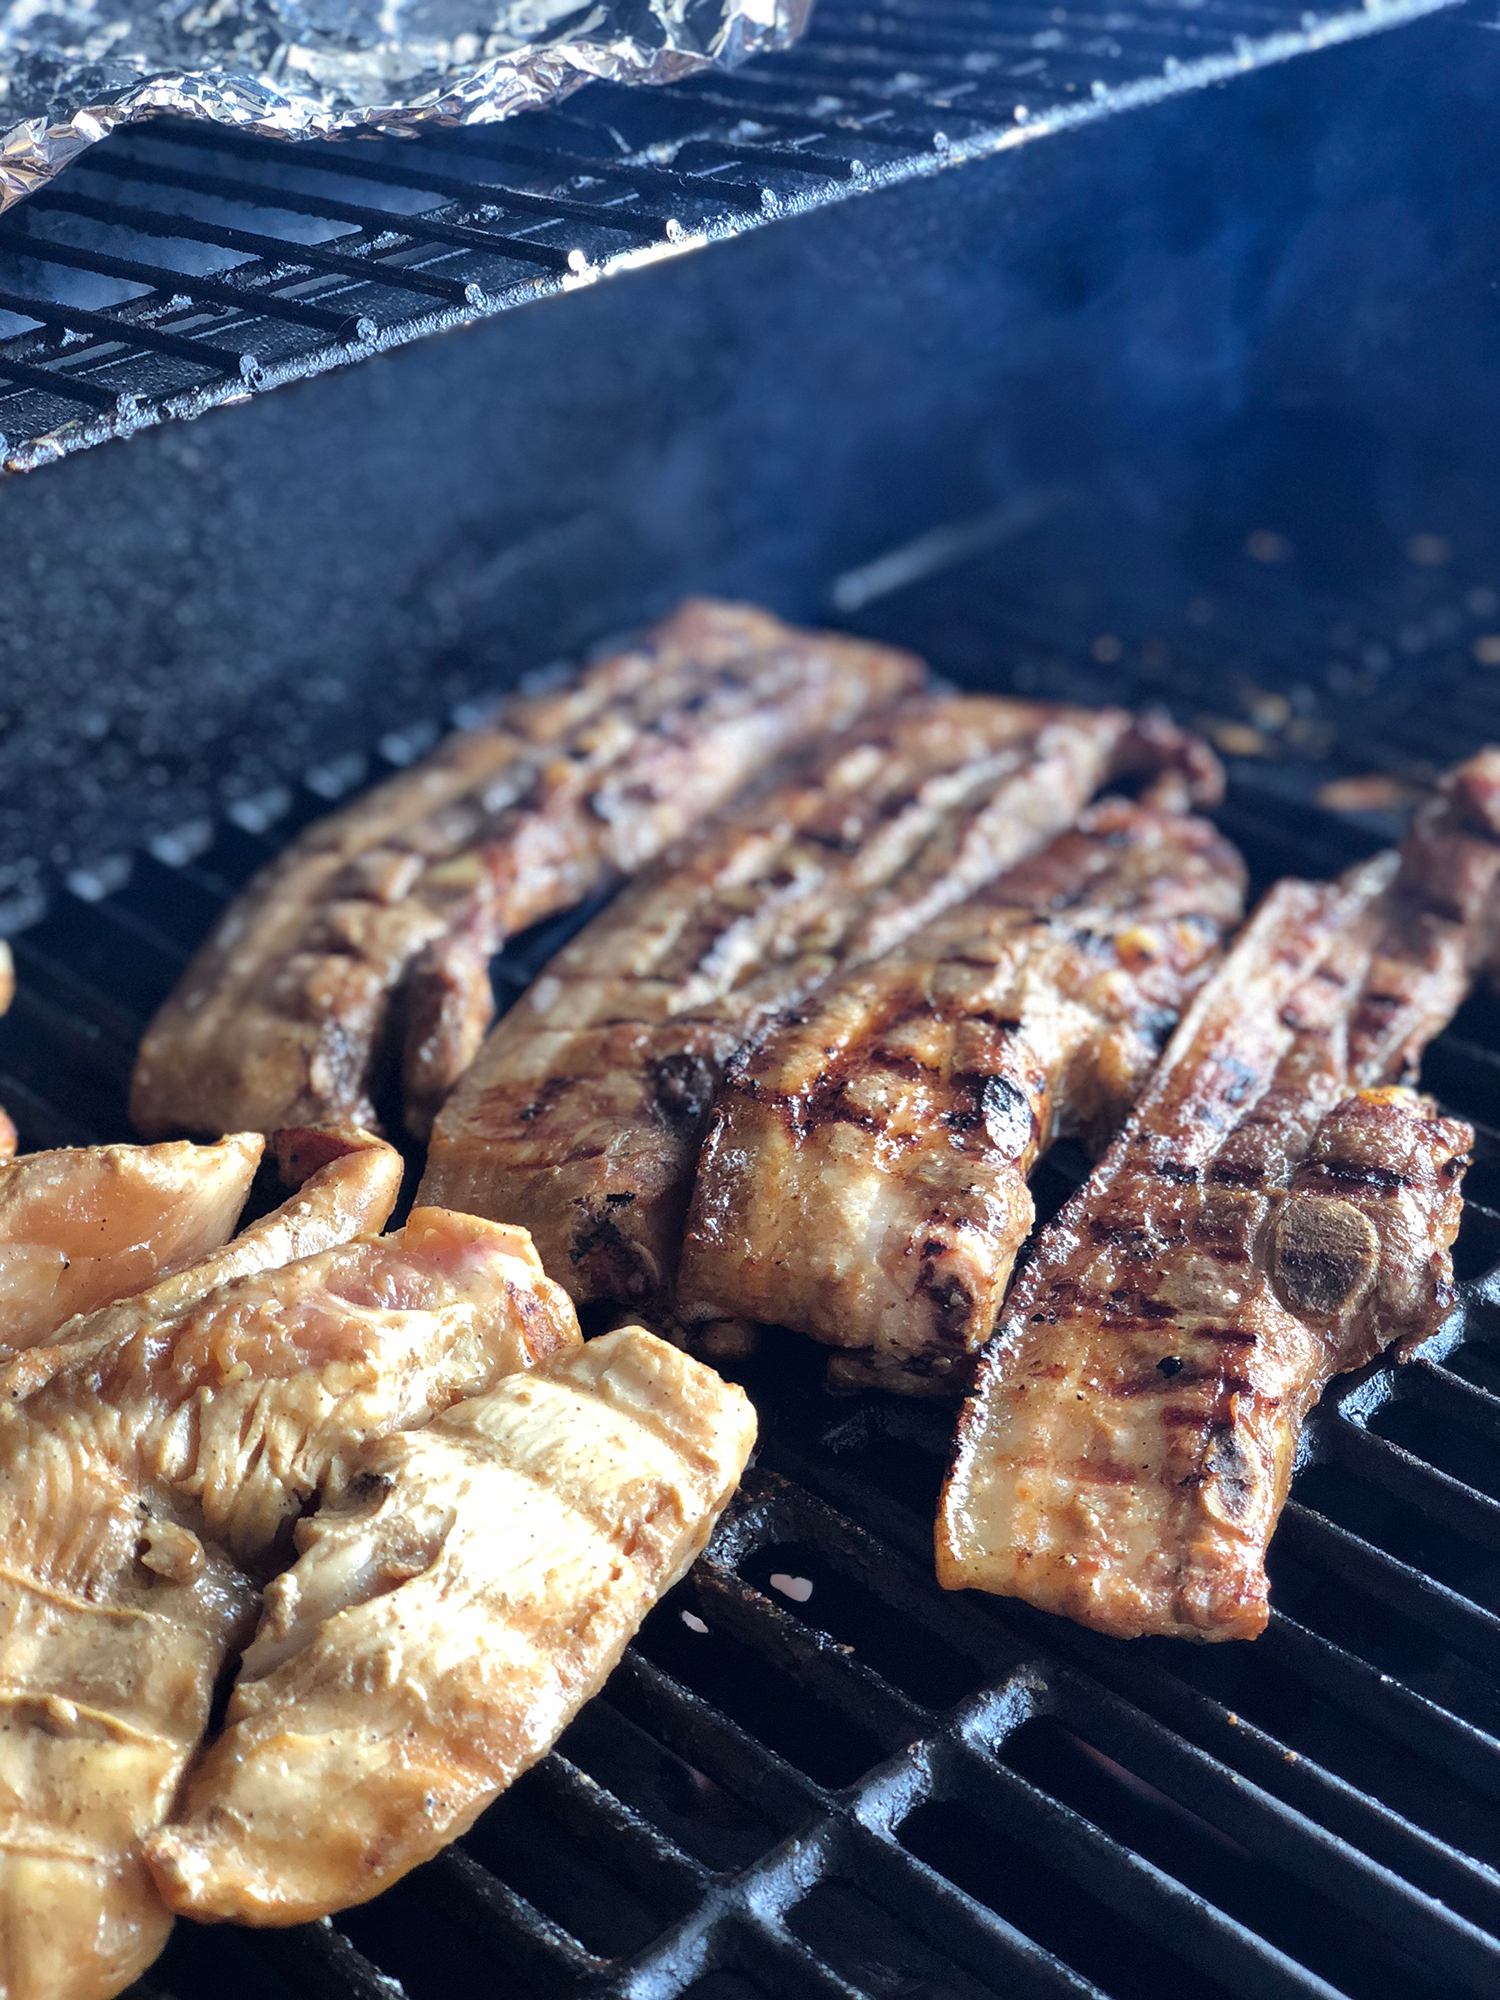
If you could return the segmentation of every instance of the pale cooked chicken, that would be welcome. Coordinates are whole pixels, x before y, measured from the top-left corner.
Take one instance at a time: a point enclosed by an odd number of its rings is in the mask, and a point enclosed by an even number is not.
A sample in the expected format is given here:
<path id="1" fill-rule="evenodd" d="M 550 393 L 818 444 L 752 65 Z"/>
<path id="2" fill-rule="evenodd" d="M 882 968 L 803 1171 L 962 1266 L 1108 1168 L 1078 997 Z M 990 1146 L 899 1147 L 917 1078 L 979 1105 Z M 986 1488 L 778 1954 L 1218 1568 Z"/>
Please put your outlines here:
<path id="1" fill-rule="evenodd" d="M 1242 914 L 1244 871 L 1238 855 L 1206 823 L 1108 799 L 1085 815 L 1083 824 L 876 963 L 841 974 L 814 999 L 766 1029 L 731 1066 L 702 1152 L 683 1249 L 677 1312 L 685 1323 L 738 1316 L 794 1327 L 841 1351 L 830 1372 L 841 1386 L 874 1384 L 908 1393 L 961 1393 L 977 1351 L 993 1332 L 1014 1261 L 1035 1216 L 1026 1176 L 1054 1137 L 1073 1132 L 1099 1143 L 1118 1126 L 1155 1063 L 1164 1038 Z"/>
<path id="2" fill-rule="evenodd" d="M 167 1902 L 185 1914 L 269 1924 L 299 1923 L 368 1899 L 459 1835 L 502 1789 L 543 1754 L 610 1673 L 651 1605 L 691 1564 L 736 1485 L 755 1438 L 755 1415 L 745 1394 L 642 1328 L 602 1336 L 441 1415 L 427 1429 L 387 1437 L 350 1463 L 342 1497 L 297 1528 L 300 1560 L 268 1588 L 261 1628 L 244 1658 L 223 1731 L 190 1774 L 178 1814 L 146 1846 Z"/>
<path id="3" fill-rule="evenodd" d="M 210 1694 L 227 1649 L 247 1636 L 257 1602 L 252 1580 L 278 1564 L 295 1518 L 328 1485 L 340 1491 L 365 1448 L 390 1430 L 419 1423 L 579 1338 L 567 1296 L 545 1279 L 522 1231 L 424 1209 L 393 1238 L 356 1240 L 279 1269 L 240 1277 L 169 1315 L 106 1313 L 74 1325 L 69 1343 L 22 1354 L 0 1376 L 0 1706 L 0 1988 L 10 2000 L 106 2000 L 154 1958 L 172 1921 L 142 1860 L 141 1844 L 167 1814 L 207 1720 Z"/>
<path id="4" fill-rule="evenodd" d="M 475 1052 L 493 1015 L 487 961 L 507 937 L 639 868 L 782 756 L 915 688 L 923 669 L 911 655 L 833 635 L 802 632 L 750 607 L 691 601 L 629 649 L 594 664 L 562 689 L 507 701 L 491 727 L 451 739 L 422 763 L 305 831 L 229 908 L 146 1033 L 137 1060 L 130 1109 L 145 1134 L 349 1121 L 372 1126 L 378 1073 L 405 1029 L 404 1077 L 409 1120 L 419 1135 Z"/>
<path id="5" fill-rule="evenodd" d="M 67 1319 L 143 1288 L 158 1277 L 190 1265 L 225 1242 L 238 1218 L 264 1145 L 259 1133 L 238 1133 L 207 1147 L 181 1141 L 148 1147 L 126 1145 L 71 1148 L 25 1155 L 0 1166 L 0 1348 L 20 1349 L 46 1339 Z"/>
<path id="6" fill-rule="evenodd" d="M 1137 1113 L 1091 1179 L 1045 1232 L 1014 1291 L 963 1418 L 936 1529 L 939 1580 L 1012 1594 L 1122 1637 L 1154 1632 L 1204 1639 L 1255 1637 L 1269 1616 L 1265 1558 L 1306 1412 L 1334 1373 L 1365 1363 L 1392 1341 L 1431 1332 L 1451 1297 L 1449 1248 L 1459 1220 L 1459 1185 L 1471 1131 L 1391 1081 L 1412 1074 L 1424 1043 L 1451 1017 L 1492 934 L 1490 831 L 1471 831 L 1466 866 L 1445 873 L 1474 891 L 1435 906 L 1428 867 L 1441 799 L 1412 834 L 1399 876 L 1394 854 L 1360 865 L 1336 885 L 1279 884 L 1186 1017 Z"/>
<path id="7" fill-rule="evenodd" d="M 546 1266 L 579 1299 L 661 1304 L 670 1293 L 696 1158 L 725 1062 L 765 1018 L 811 995 L 838 966 L 876 958 L 936 913 L 967 896 L 1068 826 L 1110 772 L 1143 768 L 1212 796 L 1220 773 L 1200 744 L 1157 719 L 984 697 L 924 697 L 877 718 L 816 753 L 793 781 L 749 801 L 612 905 L 559 954 L 493 1034 L 435 1125 L 421 1198 L 523 1222 L 533 1233 Z"/>
<path id="8" fill-rule="evenodd" d="M 60 1325 L 52 1336 L 52 1345 L 88 1340 L 98 1343 L 118 1338 L 177 1314 L 231 1280 L 280 1267 L 384 1228 L 399 1195 L 404 1164 L 396 1149 L 359 1128 L 289 1129 L 272 1135 L 271 1143 L 283 1180 L 295 1190 L 278 1208 L 254 1222 L 221 1249 L 134 1295 Z"/>

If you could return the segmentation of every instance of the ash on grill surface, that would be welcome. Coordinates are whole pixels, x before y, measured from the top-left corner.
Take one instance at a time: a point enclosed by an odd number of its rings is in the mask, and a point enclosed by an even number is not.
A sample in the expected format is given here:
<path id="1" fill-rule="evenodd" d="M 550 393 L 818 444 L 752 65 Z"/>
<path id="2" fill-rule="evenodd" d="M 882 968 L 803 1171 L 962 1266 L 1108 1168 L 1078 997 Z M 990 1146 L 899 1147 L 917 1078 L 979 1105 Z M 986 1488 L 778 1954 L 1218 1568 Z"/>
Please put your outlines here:
<path id="1" fill-rule="evenodd" d="M 823 1395 L 819 1351 L 775 1334 L 744 1376 L 763 1411 L 762 1461 L 693 1577 L 654 1613 L 623 1667 L 546 1761 L 505 1795 L 464 1841 L 382 1898 L 329 1924 L 276 1934 L 182 1926 L 134 2000 L 394 2000 L 480 1995 L 717 2000 L 1104 1995 L 1113 2000 L 1374 2000 L 1494 1994 L 1500 1971 L 1500 1002 L 1477 997 L 1431 1049 L 1426 1081 L 1480 1132 L 1458 1249 L 1461 1307 L 1419 1360 L 1339 1384 L 1315 1415 L 1272 1557 L 1271 1629 L 1255 1645 L 1200 1649 L 1172 1642 L 1115 1643 L 1004 1600 L 944 1596 L 932 1577 L 931 1524 L 952 1421 L 946 1410 Z M 91 903 L 70 897 L 15 943 L 22 990 L 1 1037 L 0 1091 L 31 1146 L 126 1135 L 124 1097 L 135 1036 L 221 900 L 269 850 L 269 842 L 234 827 L 178 868 L 143 856 L 126 890 Z M 1337 867 L 1380 837 L 1277 794 L 1268 767 L 1242 762 L 1223 816 L 1262 886 L 1279 872 Z M 498 964 L 501 991 L 514 996 L 577 917 L 515 942 Z M 1062 1200 L 1084 1163 L 1060 1147 L 1035 1180 L 1044 1215 Z"/>
<path id="2" fill-rule="evenodd" d="M 819 0 L 808 37 L 794 49 L 723 74 L 644 91 L 598 84 L 552 112 L 525 115 L 494 128 L 428 134 L 421 142 L 291 145 L 165 121 L 113 137 L 0 221 L 0 465 L 19 470 L 169 416 L 188 415 L 652 259 L 739 234 L 752 225 L 959 163 L 1130 105 L 1145 103 L 1430 13 L 1457 0 L 1322 0 L 1132 0 L 1046 8 L 1009 0 Z"/>

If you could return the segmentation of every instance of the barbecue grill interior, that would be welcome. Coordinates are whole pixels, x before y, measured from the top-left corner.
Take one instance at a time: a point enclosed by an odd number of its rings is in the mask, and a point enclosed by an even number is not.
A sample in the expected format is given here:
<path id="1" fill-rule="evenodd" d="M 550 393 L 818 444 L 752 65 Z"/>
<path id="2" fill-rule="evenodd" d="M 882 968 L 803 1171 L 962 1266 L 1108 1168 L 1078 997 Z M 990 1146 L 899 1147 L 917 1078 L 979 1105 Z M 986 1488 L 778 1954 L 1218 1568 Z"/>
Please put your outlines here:
<path id="1" fill-rule="evenodd" d="M 1134 86 L 1210 51 L 1253 68 L 1263 42 L 1338 41 L 1334 16 L 1226 4 L 1053 15 L 968 0 L 835 1 L 787 66 L 639 102 L 600 92 L 512 129 L 516 143 L 615 160 L 623 142 L 731 184 L 700 254 L 667 259 L 658 235 L 620 276 L 538 302 L 512 266 L 502 310 L 417 290 L 492 276 L 371 226 L 437 199 L 422 174 L 495 175 L 494 132 L 358 151 L 327 173 L 260 146 L 150 133 L 94 149 L 92 173 L 0 223 L 1 307 L 50 300 L 48 320 L 0 323 L 0 422 L 24 475 L 0 488 L 0 902 L 19 987 L 0 1029 L 0 1097 L 27 1148 L 131 1138 L 126 1091 L 140 1032 L 231 895 L 329 804 L 403 768 L 498 688 L 708 590 L 915 650 L 964 687 L 1083 702 L 1161 700 L 1209 733 L 1230 769 L 1217 823 L 1247 857 L 1254 895 L 1283 873 L 1328 877 L 1397 836 L 1402 812 L 1440 770 L 1500 731 L 1500 509 L 1495 508 L 1492 136 L 1500 43 L 1470 6 L 1119 115 Z M 1253 1646 L 1111 1641 L 1012 1602 L 937 1589 L 930 1530 L 952 1430 L 952 1406 L 826 1395 L 820 1351 L 773 1331 L 753 1359 L 723 1365 L 757 1400 L 763 1449 L 712 1545 L 553 1752 L 452 1848 L 382 1897 L 327 1924 L 259 1934 L 183 1923 L 131 2000 L 452 2000 L 455 1995 L 721 2000 L 1058 2000 L 1441 2000 L 1500 1989 L 1500 1002 L 1479 992 L 1426 1051 L 1421 1082 L 1478 1133 L 1456 1250 L 1457 1310 L 1416 1359 L 1339 1381 L 1311 1418 L 1271 1557 L 1271 1625 Z M 375 298 L 400 355 L 340 332 L 377 284 L 214 244 L 215 230 L 317 238 L 340 200 L 367 210 L 345 252 L 425 271 Z M 1112 114 L 941 172 L 934 140 L 1011 129 L 1020 105 Z M 255 350 L 269 327 L 306 380 L 274 391 L 170 351 L 171 338 Z M 493 968 L 501 1008 L 522 992 L 587 911 L 513 939 Z M 1064 1143 L 1033 1177 L 1044 1220 L 1087 1171 Z M 263 316 L 211 295 L 215 283 L 311 304 Z M 194 215 L 195 240 L 134 227 L 163 202 Z M 96 445 L 173 406 L 239 405 Z M 643 176 L 627 200 L 652 213 L 683 188 Z M 848 202 L 856 154 L 893 184 Z"/>

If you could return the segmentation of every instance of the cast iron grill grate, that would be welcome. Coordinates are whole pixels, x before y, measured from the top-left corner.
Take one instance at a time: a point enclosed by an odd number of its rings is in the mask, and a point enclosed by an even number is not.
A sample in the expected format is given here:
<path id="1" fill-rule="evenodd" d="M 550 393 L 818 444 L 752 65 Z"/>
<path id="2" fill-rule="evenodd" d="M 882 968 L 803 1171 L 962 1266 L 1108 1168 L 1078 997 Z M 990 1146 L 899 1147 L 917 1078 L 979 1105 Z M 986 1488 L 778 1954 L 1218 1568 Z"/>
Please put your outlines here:
<path id="1" fill-rule="evenodd" d="M 1047 7 L 1016 0 L 821 0 L 804 43 L 735 72 L 644 91 L 597 84 L 555 109 L 482 130 L 431 133 L 421 141 L 287 146 L 188 123 L 152 123 L 104 142 L 0 222 L 0 466 L 18 470 L 170 416 L 188 415 L 659 257 L 723 239 L 773 218 L 994 152 L 1019 140 L 1422 15 L 1451 0 L 1321 0 L 1134 0 Z"/>
<path id="2" fill-rule="evenodd" d="M 446 2000 L 468 1993 L 715 2000 L 1104 1995 L 1114 2000 L 1492 1995 L 1500 1978 L 1500 1002 L 1478 997 L 1432 1049 L 1427 1081 L 1479 1130 L 1460 1249 L 1461 1306 L 1418 1360 L 1343 1383 L 1317 1413 L 1275 1550 L 1272 1629 L 1254 1646 L 1119 1645 L 999 1600 L 945 1597 L 930 1574 L 930 1521 L 952 1418 L 937 1408 L 821 1395 L 819 1353 L 778 1335 L 744 1373 L 763 1410 L 764 1449 L 738 1503 L 692 1577 L 652 1615 L 626 1662 L 549 1758 L 491 1809 L 462 1843 L 373 1904 L 318 1927 L 264 1934 L 183 1926 L 135 1998 Z M 1 1033 L 0 1091 L 31 1146 L 127 1135 L 125 1088 L 138 1029 L 221 902 L 275 846 L 272 839 L 228 824 L 195 860 L 141 856 L 126 887 L 91 902 L 68 896 L 15 942 L 22 989 Z M 1355 824 L 1288 805 L 1245 763 L 1223 814 L 1261 885 L 1283 871 L 1337 866 L 1373 843 Z M 498 967 L 502 992 L 516 993 L 559 942 L 567 921 L 516 942 Z M 1059 1148 L 1037 1178 L 1043 1210 L 1059 1202 L 1082 1165 Z M 327 805 L 310 789 L 276 834 Z"/>

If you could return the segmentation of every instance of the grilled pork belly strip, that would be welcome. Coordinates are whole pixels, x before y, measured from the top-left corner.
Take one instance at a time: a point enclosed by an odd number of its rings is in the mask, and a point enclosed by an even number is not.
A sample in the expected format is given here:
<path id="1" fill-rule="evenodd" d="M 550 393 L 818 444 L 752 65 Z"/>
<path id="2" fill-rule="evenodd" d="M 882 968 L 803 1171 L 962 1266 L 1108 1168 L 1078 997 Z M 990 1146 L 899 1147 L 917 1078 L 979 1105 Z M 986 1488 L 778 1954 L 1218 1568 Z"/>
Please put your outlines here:
<path id="1" fill-rule="evenodd" d="M 1145 1098 L 1090 1181 L 1049 1226 L 1015 1289 L 963 1416 L 936 1527 L 939 1581 L 1011 1594 L 1119 1636 L 1255 1637 L 1269 1616 L 1265 1558 L 1307 1411 L 1334 1374 L 1364 1364 L 1394 1340 L 1423 1338 L 1447 1306 L 1469 1128 L 1392 1083 L 1413 1073 L 1424 1043 L 1450 1018 L 1467 988 L 1483 897 L 1458 912 L 1430 901 L 1429 822 L 1409 836 L 1404 861 L 1380 855 L 1331 885 L 1280 883 L 1184 1019 Z M 1487 832 L 1472 832 L 1463 872 L 1472 883 L 1484 873 Z"/>
<path id="2" fill-rule="evenodd" d="M 297 1565 L 268 1588 L 262 1625 L 242 1664 L 224 1730 L 190 1775 L 180 1813 L 148 1843 L 147 1855 L 167 1903 L 184 1914 L 275 1925 L 308 1921 L 372 1897 L 467 1829 L 501 1790 L 543 1755 L 612 1670 L 652 1604 L 688 1569 L 736 1485 L 755 1438 L 755 1415 L 745 1394 L 640 1327 L 602 1336 L 447 1412 L 424 1430 L 388 1437 L 358 1459 L 344 1499 L 299 1526 Z"/>
<path id="3" fill-rule="evenodd" d="M 746 802 L 615 902 L 554 959 L 534 987 L 499 1024 L 436 1123 L 421 1198 L 525 1223 L 548 1269 L 581 1301 L 662 1302 L 670 1292 L 697 1154 L 723 1065 L 766 1016 L 811 994 L 838 965 L 885 951 L 934 912 L 962 899 L 1067 826 L 1110 772 L 1144 766 L 1212 789 L 1218 767 L 1170 725 L 1139 725 L 1120 710 L 1086 711 L 986 697 L 923 697 L 873 720 L 815 754 L 794 780 Z"/>
<path id="4" fill-rule="evenodd" d="M 207 1721 L 211 1690 L 228 1649 L 246 1638 L 257 1608 L 253 1577 L 274 1566 L 292 1522 L 314 1494 L 338 1496 L 364 1450 L 385 1432 L 429 1417 L 579 1338 L 567 1297 L 546 1281 L 522 1232 L 429 1210 L 416 1212 L 401 1235 L 352 1242 L 279 1270 L 242 1277 L 177 1312 L 25 1354 L 0 1373 L 0 1765 L 0 1988 L 10 2000 L 108 2000 L 154 1959 L 172 1922 L 141 1857 L 142 1842 L 165 1817 Z"/>
<path id="5" fill-rule="evenodd" d="M 0 1166 L 0 1350 L 24 1348 L 49 1338 L 67 1320 L 141 1288 L 159 1277 L 193 1263 L 226 1242 L 242 1208 L 263 1149 L 260 1134 L 245 1131 L 208 1147 L 179 1141 L 156 1146 L 77 1147 L 25 1155 Z"/>
<path id="6" fill-rule="evenodd" d="M 1162 1039 L 1242 913 L 1244 874 L 1238 855 L 1205 823 L 1109 799 L 1085 814 L 1083 824 L 876 963 L 839 976 L 810 1003 L 768 1029 L 731 1065 L 701 1157 L 683 1251 L 677 1313 L 687 1323 L 737 1314 L 797 1328 L 841 1350 L 836 1379 L 918 1393 L 954 1393 L 966 1386 L 973 1355 L 993 1332 L 1014 1259 L 1035 1217 L 1026 1177 L 1041 1152 L 1063 1132 L 1100 1140 L 1119 1124 L 1157 1057 Z"/>
<path id="7" fill-rule="evenodd" d="M 427 760 L 308 829 L 228 909 L 143 1038 L 130 1109 L 144 1134 L 350 1122 L 373 1126 L 376 1076 L 406 1020 L 405 1081 L 409 1113 L 419 1134 L 476 1049 L 492 1017 L 487 960 L 506 938 L 640 867 L 766 768 L 822 731 L 843 727 L 919 685 L 922 665 L 908 654 L 831 635 L 800 632 L 751 607 L 691 601 L 631 649 L 597 663 L 559 691 L 508 701 L 492 727 L 450 739 Z"/>

